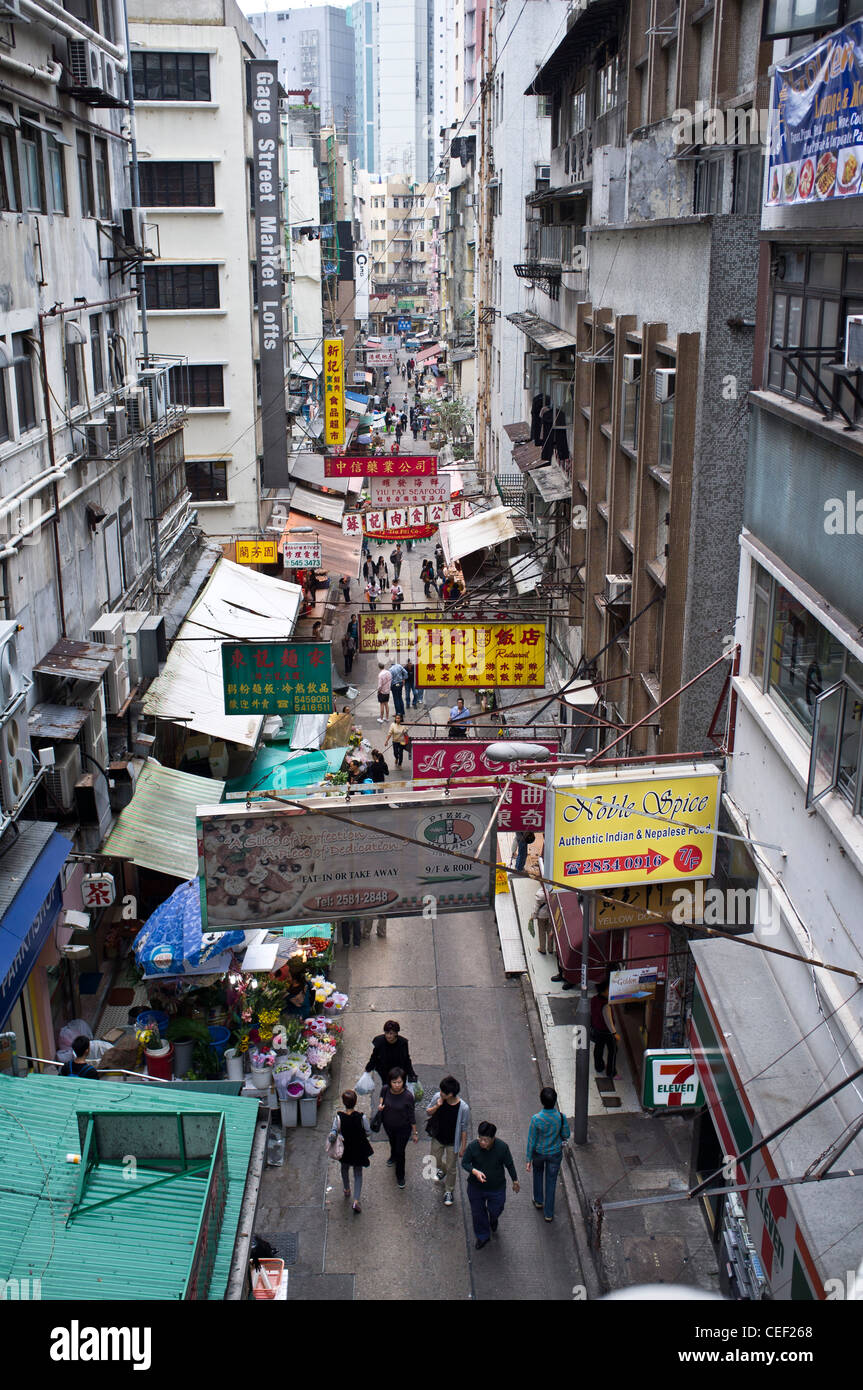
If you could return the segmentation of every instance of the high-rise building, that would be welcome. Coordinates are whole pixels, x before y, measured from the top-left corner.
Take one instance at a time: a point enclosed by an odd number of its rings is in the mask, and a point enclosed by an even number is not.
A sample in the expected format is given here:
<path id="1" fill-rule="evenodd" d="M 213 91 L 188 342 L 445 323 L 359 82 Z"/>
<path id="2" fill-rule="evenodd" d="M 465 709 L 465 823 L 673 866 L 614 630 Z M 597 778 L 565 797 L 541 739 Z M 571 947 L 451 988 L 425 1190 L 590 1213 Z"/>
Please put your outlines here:
<path id="1" fill-rule="evenodd" d="M 356 145 L 359 167 L 370 172 L 377 172 L 377 91 L 375 58 L 376 54 L 376 13 L 374 0 L 356 0 L 351 9 L 354 35 L 355 84 L 356 102 Z"/>
<path id="2" fill-rule="evenodd" d="M 269 56 L 279 62 L 279 73 L 282 84 L 288 90 L 309 90 L 311 103 L 320 107 L 323 125 L 335 125 L 341 137 L 347 133 L 350 157 L 357 158 L 359 151 L 355 75 L 355 49 L 351 10 L 332 5 L 321 5 L 308 8 L 255 13 L 247 17 L 266 47 Z"/>

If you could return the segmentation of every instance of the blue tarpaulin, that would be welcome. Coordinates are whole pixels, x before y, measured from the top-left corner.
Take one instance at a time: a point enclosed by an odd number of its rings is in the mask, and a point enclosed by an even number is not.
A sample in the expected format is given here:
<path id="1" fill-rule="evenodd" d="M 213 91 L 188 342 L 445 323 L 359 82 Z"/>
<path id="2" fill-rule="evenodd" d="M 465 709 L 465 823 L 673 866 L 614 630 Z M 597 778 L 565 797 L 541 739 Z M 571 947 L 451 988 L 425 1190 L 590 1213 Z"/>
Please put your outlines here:
<path id="1" fill-rule="evenodd" d="M 196 973 L 209 964 L 215 972 L 225 967 L 223 954 L 245 943 L 245 933 L 240 930 L 203 933 L 199 881 L 195 879 L 178 887 L 147 921 L 135 938 L 133 948 L 137 959 L 148 977 Z"/>

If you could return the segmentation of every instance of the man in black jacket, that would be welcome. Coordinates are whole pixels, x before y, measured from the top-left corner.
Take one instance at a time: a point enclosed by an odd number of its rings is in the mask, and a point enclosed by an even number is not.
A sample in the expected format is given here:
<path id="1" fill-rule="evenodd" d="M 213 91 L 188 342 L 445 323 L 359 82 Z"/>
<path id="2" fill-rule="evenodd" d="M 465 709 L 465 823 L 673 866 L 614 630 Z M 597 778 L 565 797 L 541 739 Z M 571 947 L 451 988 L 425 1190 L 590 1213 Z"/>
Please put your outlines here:
<path id="1" fill-rule="evenodd" d="M 365 1069 L 368 1072 L 377 1072 L 382 1086 L 388 1084 L 389 1074 L 394 1067 L 401 1067 L 405 1072 L 409 1082 L 415 1082 L 417 1077 L 410 1057 L 408 1039 L 400 1037 L 400 1025 L 397 1021 L 389 1020 L 384 1023 L 384 1032 L 373 1039 L 373 1050 Z"/>

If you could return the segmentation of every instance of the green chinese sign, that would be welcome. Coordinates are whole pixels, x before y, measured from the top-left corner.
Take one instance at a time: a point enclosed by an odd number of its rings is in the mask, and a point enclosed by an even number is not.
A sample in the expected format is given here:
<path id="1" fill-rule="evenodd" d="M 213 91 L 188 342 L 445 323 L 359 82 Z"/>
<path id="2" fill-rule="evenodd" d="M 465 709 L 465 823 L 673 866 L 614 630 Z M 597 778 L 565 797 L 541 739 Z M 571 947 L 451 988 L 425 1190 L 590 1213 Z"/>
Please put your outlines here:
<path id="1" fill-rule="evenodd" d="M 222 647 L 223 683 L 225 713 L 231 715 L 288 715 L 333 712 L 331 642 L 280 642 L 264 643 L 224 642 Z"/>

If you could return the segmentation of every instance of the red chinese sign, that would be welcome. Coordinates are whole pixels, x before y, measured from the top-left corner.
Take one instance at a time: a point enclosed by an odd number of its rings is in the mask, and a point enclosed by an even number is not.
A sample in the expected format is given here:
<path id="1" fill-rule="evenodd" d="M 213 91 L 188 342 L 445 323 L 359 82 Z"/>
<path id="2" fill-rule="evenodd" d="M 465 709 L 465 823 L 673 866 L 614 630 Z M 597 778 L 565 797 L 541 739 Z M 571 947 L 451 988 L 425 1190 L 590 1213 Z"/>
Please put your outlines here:
<path id="1" fill-rule="evenodd" d="M 437 457 L 404 455 L 369 457 L 334 454 L 324 458 L 324 477 L 388 477 L 393 478 L 416 477 L 437 477 Z"/>
<path id="2" fill-rule="evenodd" d="M 471 779 L 458 781 L 459 786 L 488 784 L 490 778 L 500 782 L 505 776 L 505 768 L 486 759 L 485 752 L 491 741 L 469 740 L 453 741 L 413 741 L 413 780 L 418 784 L 444 778 Z M 498 811 L 498 831 L 543 831 L 545 810 L 545 786 L 512 782 Z M 555 741 L 531 740 L 549 749 L 554 756 L 559 747 Z"/>

